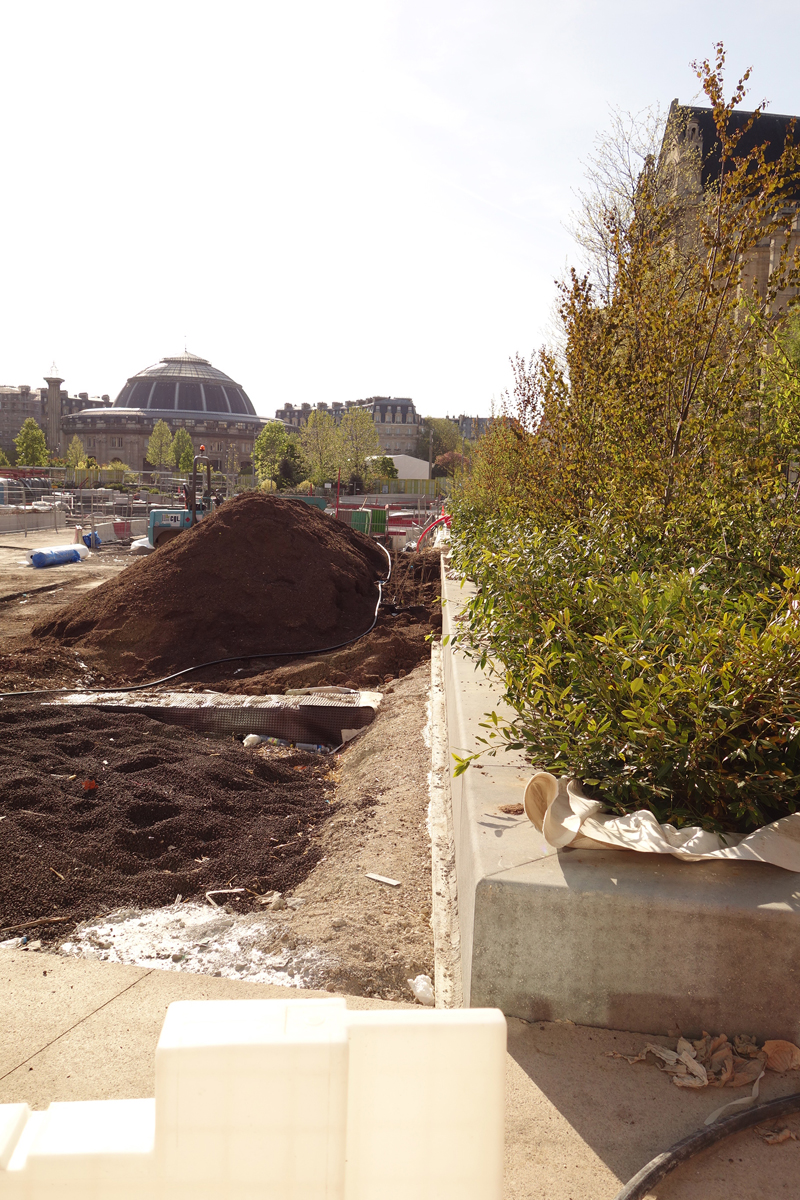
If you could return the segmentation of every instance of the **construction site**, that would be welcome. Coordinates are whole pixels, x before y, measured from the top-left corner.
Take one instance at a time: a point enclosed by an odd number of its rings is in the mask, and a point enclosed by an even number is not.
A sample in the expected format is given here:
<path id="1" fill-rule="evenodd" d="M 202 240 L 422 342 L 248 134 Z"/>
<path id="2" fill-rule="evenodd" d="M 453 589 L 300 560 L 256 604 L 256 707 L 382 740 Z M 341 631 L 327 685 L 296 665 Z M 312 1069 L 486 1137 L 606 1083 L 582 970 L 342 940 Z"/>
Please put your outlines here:
<path id="1" fill-rule="evenodd" d="M 454 759 L 478 750 L 487 712 L 502 712 L 496 681 L 450 645 L 472 585 L 448 565 L 448 519 L 441 509 L 332 508 L 327 499 L 246 491 L 219 502 L 199 460 L 191 487 L 109 521 L 38 502 L 47 522 L 0 535 L 0 1028 L 0 1197 L 133 1196 L 394 1196 L 413 1179 L 380 1163 L 381 1144 L 392 1163 L 429 1128 L 431 1143 L 412 1185 L 424 1196 L 609 1200 L 616 1196 L 682 1200 L 798 1193 L 797 1004 L 796 883 L 791 869 L 745 861 L 687 866 L 675 858 L 548 836 L 546 818 L 559 803 L 522 751 L 488 759 L 454 777 Z M 172 1029 L 180 1003 L 221 1014 L 202 1045 L 228 1045 L 233 1000 L 281 1005 L 321 1003 L 320 1028 L 349 1028 L 352 1105 L 380 1113 L 380 1128 L 347 1154 L 350 1167 L 307 1186 L 260 1159 L 250 1174 L 197 1175 L 160 1146 L 170 1048 L 199 1044 Z M 443 1041 L 376 1057 L 370 1084 L 356 1082 L 359 1029 L 411 1029 L 409 1013 L 474 1039 L 441 1058 Z M 157 1109 L 110 1109 L 136 1133 L 122 1151 L 104 1124 L 97 1170 L 87 1103 L 144 1105 Z M 723 1136 L 706 1118 L 727 1101 L 758 1097 L 772 1106 L 756 1124 L 746 1107 Z M 296 1082 L 268 1102 L 289 1113 Z M 231 1066 L 230 1095 L 247 1091 Z M 213 1088 L 203 1103 L 226 1105 Z"/>

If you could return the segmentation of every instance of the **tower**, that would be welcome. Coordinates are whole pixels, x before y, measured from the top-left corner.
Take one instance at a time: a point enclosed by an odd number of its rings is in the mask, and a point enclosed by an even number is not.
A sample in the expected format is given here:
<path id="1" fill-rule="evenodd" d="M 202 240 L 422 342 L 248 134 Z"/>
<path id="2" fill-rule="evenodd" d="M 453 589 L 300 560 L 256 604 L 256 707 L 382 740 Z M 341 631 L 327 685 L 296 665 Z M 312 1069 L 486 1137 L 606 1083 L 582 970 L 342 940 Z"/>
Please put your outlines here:
<path id="1" fill-rule="evenodd" d="M 56 375 L 54 363 L 52 376 L 45 377 L 48 387 L 45 405 L 45 434 L 47 447 L 51 455 L 58 456 L 60 451 L 61 433 L 61 396 L 60 385 L 65 381 Z"/>

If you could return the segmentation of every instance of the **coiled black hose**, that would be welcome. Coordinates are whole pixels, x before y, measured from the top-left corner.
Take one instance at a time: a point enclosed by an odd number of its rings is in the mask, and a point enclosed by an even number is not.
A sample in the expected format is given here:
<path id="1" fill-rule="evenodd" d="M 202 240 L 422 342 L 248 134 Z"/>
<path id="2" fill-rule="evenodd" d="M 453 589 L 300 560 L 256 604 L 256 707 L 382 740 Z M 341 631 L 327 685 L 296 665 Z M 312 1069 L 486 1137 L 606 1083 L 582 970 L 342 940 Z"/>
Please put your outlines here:
<path id="1" fill-rule="evenodd" d="M 664 1176 L 694 1155 L 727 1137 L 768 1120 L 775 1120 L 800 1111 L 800 1091 L 778 1099 L 760 1104 L 688 1136 L 654 1158 L 632 1177 L 617 1195 L 614 1200 L 642 1200 L 648 1193 Z"/>
<path id="2" fill-rule="evenodd" d="M 122 693 L 143 690 L 156 687 L 190 673 L 204 668 L 236 661 L 285 657 L 297 658 L 328 653 L 343 648 L 356 642 L 370 633 L 376 625 L 383 596 L 383 587 L 390 581 L 392 570 L 391 555 L 381 543 L 376 543 L 386 555 L 390 567 L 387 576 L 376 581 L 378 585 L 378 598 L 372 622 L 367 630 L 362 633 L 335 645 L 315 650 L 240 654 L 193 665 L 164 677 L 149 682 L 125 686 L 84 689 L 78 688 L 58 688 L 0 693 L 0 699 L 18 697 L 66 693 L 91 695 L 107 692 Z"/>

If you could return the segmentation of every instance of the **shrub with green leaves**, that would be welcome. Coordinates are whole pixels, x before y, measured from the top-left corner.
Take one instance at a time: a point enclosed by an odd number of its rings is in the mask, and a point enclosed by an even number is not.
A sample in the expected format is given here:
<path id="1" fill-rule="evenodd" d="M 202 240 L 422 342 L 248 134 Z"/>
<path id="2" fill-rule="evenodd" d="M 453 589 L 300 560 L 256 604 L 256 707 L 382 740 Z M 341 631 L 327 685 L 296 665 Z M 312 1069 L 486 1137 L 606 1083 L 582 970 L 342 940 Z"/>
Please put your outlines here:
<path id="1" fill-rule="evenodd" d="M 486 723 L 486 745 L 524 749 L 537 766 L 581 777 L 589 792 L 619 814 L 647 807 L 662 821 L 745 832 L 793 811 L 800 805 L 800 569 L 763 570 L 745 554 L 732 560 L 688 550 L 683 563 L 670 565 L 671 551 L 627 537 L 598 516 L 593 529 L 569 527 L 550 532 L 497 515 L 484 519 L 462 510 L 454 516 L 455 564 L 479 585 L 468 606 L 470 620 L 458 636 L 463 646 L 502 677 L 506 700 L 518 714 L 509 724 L 490 717 Z"/>

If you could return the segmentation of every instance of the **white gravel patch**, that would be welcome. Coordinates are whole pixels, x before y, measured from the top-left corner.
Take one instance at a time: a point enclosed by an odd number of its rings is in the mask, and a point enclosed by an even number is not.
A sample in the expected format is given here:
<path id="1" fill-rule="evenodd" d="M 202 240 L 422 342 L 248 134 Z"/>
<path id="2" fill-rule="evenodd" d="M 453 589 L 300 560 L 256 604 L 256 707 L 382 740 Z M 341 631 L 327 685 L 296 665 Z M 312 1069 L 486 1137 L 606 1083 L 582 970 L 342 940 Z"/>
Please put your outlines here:
<path id="1" fill-rule="evenodd" d="M 301 988 L 307 986 L 304 972 L 313 967 L 318 974 L 324 958 L 314 947 L 299 950 L 291 929 L 292 908 L 278 915 L 256 913 L 240 914 L 187 901 L 162 908 L 142 910 L 126 909 L 82 923 L 59 948 L 65 956 L 128 964 L 173 971 L 182 971 Z"/>

